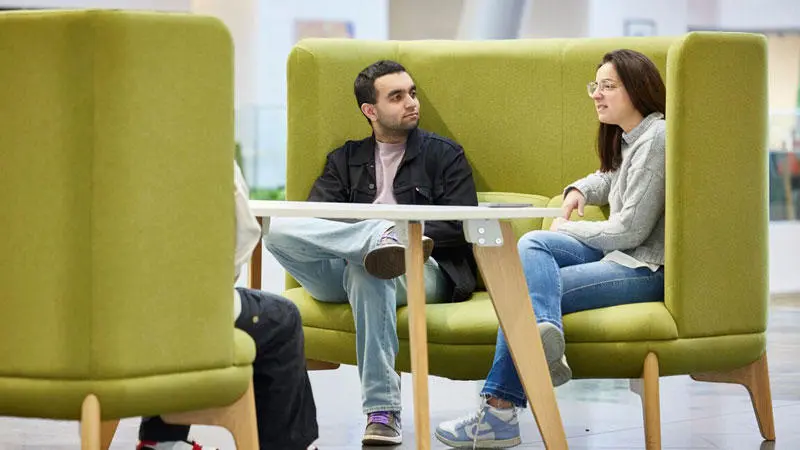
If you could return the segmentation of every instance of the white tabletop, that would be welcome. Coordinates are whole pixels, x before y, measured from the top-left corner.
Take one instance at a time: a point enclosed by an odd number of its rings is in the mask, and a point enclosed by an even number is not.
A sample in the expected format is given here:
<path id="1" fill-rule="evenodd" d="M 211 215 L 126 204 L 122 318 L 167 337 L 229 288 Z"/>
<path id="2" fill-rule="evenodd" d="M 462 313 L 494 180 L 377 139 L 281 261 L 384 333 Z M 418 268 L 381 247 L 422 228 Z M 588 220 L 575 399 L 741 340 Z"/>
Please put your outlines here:
<path id="1" fill-rule="evenodd" d="M 562 210 L 558 208 L 534 207 L 505 207 L 463 206 L 415 205 L 398 205 L 343 203 L 309 202 L 301 201 L 276 201 L 252 200 L 248 203 L 254 215 L 258 217 L 312 217 L 334 219 L 378 219 L 419 221 L 442 220 L 501 219 L 557 217 L 562 215 Z"/>

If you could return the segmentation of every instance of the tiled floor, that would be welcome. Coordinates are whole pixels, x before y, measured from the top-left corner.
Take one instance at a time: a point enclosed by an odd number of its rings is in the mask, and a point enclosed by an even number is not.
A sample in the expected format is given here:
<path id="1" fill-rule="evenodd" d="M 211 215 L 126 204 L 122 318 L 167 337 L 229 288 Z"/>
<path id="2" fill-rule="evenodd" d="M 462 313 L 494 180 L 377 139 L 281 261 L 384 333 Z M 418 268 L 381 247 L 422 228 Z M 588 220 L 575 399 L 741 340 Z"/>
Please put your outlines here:
<path id="1" fill-rule="evenodd" d="M 800 449 L 800 348 L 800 298 L 772 300 L 768 350 L 777 440 L 773 442 L 762 442 L 749 398 L 743 387 L 695 382 L 684 376 L 661 378 L 662 441 L 664 449 L 711 449 L 744 450 L 768 449 L 795 450 Z M 644 444 L 640 398 L 629 391 L 628 380 L 579 380 L 567 384 L 556 391 L 571 449 L 644 449 Z M 360 395 L 355 367 L 343 367 L 335 371 L 311 373 L 318 408 L 321 436 L 318 443 L 322 450 L 359 449 L 364 418 L 360 413 Z M 65 422 L 0 418 L 0 449 L 63 450 L 80 448 L 77 422 Z M 476 410 L 478 386 L 476 382 L 457 382 L 432 377 L 430 381 L 431 425 Z M 395 449 L 414 449 L 411 377 L 403 374 L 405 443 Z M 234 449 L 230 435 L 224 430 L 207 427 L 193 427 L 193 435 L 203 443 L 227 449 Z M 526 409 L 521 416 L 523 445 L 517 448 L 544 449 L 532 415 Z M 121 422 L 112 449 L 134 449 L 138 419 L 128 419 Z M 282 282 L 281 272 L 267 268 L 270 277 L 265 280 L 265 287 L 279 287 Z M 432 449 L 447 448 L 432 439 Z"/>

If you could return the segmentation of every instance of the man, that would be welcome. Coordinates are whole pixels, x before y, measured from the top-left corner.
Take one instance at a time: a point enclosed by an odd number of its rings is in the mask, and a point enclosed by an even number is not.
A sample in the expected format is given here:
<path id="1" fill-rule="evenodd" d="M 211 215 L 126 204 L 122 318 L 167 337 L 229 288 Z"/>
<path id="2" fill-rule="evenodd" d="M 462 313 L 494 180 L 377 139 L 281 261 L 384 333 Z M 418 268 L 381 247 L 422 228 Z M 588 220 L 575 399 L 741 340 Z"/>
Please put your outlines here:
<path id="1" fill-rule="evenodd" d="M 348 302 L 352 306 L 356 330 L 356 354 L 362 389 L 362 404 L 367 420 L 363 445 L 393 445 L 402 443 L 400 378 L 393 368 L 399 345 L 396 327 L 396 306 L 406 304 L 404 250 L 391 221 L 373 220 L 350 223 L 320 219 L 274 219 L 265 238 L 266 247 L 292 276 L 319 302 Z M 366 139 L 346 142 L 344 146 L 329 153 L 323 172 L 315 182 L 308 197 L 308 201 L 396 204 L 478 205 L 471 168 L 461 147 L 453 141 L 418 128 L 419 103 L 415 84 L 408 72 L 398 63 L 384 60 L 372 64 L 359 73 L 355 81 L 355 96 L 362 112 L 371 125 L 374 134 Z M 424 272 L 427 303 L 461 301 L 469 297 L 475 288 L 476 270 L 471 248 L 464 239 L 461 222 L 425 222 L 423 247 L 426 260 Z"/>
<path id="2" fill-rule="evenodd" d="M 253 381 L 260 450 L 305 450 L 318 436 L 315 404 L 305 365 L 304 344 L 301 319 L 296 306 L 285 298 L 265 292 L 237 287 L 234 291 L 234 310 L 235 326 L 249 334 L 256 344 L 256 356 L 253 366 Z M 234 186 L 236 225 L 236 247 L 234 260 L 237 279 L 241 267 L 249 258 L 260 237 L 261 231 L 248 206 L 249 191 L 238 166 L 234 163 Z M 145 417 L 142 421 L 139 431 L 139 443 L 136 450 L 204 450 L 202 446 L 188 440 L 189 426 L 167 424 L 159 417 Z"/>

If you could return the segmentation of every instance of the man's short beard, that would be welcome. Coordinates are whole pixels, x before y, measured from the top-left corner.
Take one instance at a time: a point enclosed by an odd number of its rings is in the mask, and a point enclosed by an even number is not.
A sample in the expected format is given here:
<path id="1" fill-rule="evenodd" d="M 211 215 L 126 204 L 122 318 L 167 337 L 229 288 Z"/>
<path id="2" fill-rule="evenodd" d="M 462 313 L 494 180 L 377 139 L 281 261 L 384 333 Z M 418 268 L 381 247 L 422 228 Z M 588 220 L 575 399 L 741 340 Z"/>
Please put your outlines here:
<path id="1" fill-rule="evenodd" d="M 381 127 L 388 132 L 400 133 L 401 132 L 405 133 L 409 132 L 414 129 L 418 126 L 418 120 L 411 123 L 405 123 L 401 122 L 397 124 L 394 124 L 391 126 L 379 122 Z"/>
<path id="2" fill-rule="evenodd" d="M 408 123 L 400 122 L 397 127 L 394 128 L 395 130 L 400 131 L 410 131 L 417 127 L 419 122 L 420 121 L 416 120 L 414 122 Z"/>

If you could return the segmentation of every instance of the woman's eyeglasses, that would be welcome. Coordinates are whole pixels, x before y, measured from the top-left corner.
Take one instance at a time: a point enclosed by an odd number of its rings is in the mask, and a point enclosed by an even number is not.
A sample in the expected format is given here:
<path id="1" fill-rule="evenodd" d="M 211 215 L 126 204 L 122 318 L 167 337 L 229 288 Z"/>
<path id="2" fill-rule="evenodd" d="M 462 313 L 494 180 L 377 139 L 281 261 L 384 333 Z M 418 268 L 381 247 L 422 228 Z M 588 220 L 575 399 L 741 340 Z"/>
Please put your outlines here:
<path id="1" fill-rule="evenodd" d="M 587 83 L 587 92 L 590 97 L 594 95 L 599 87 L 601 93 L 605 94 L 614 90 L 618 88 L 617 84 L 611 81 L 607 80 L 603 80 L 599 82 L 594 81 Z"/>

